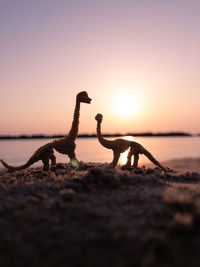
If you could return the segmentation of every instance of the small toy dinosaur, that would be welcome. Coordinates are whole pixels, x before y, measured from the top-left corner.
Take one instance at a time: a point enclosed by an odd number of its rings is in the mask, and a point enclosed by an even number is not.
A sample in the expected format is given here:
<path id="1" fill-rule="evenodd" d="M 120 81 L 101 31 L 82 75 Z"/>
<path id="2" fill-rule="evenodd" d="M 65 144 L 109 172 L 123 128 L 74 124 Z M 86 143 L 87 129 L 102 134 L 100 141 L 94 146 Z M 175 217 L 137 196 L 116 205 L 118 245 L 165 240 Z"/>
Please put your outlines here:
<path id="1" fill-rule="evenodd" d="M 127 162 L 122 168 L 122 169 L 135 168 L 138 166 L 139 154 L 143 154 L 148 157 L 148 159 L 152 162 L 157 166 L 166 171 L 166 168 L 161 165 L 151 154 L 150 152 L 146 150 L 143 146 L 138 143 L 133 141 L 129 141 L 121 138 L 113 140 L 108 140 L 103 137 L 101 133 L 101 125 L 103 117 L 103 115 L 101 114 L 97 114 L 95 118 L 97 121 L 97 136 L 99 141 L 101 145 L 109 149 L 113 149 L 113 161 L 111 162 L 111 166 L 114 167 L 116 166 L 120 156 L 120 154 L 124 152 L 130 147 L 130 150 L 127 158 Z M 133 154 L 134 156 L 134 163 L 131 167 L 131 158 Z"/>
<path id="2" fill-rule="evenodd" d="M 40 160 L 43 162 L 43 170 L 48 171 L 49 169 L 49 160 L 51 160 L 51 166 L 55 168 L 56 162 L 56 158 L 54 154 L 54 149 L 58 152 L 62 154 L 65 154 L 69 156 L 71 165 L 74 167 L 78 166 L 78 163 L 75 154 L 75 139 L 77 138 L 79 122 L 80 110 L 80 103 L 88 103 L 88 105 L 91 101 L 91 97 L 90 99 L 86 91 L 81 91 L 83 92 L 78 93 L 76 97 L 76 102 L 73 119 L 72 125 L 70 130 L 67 136 L 63 138 L 58 139 L 48 143 L 36 150 L 36 151 L 24 165 L 18 166 L 12 166 L 8 165 L 5 161 L 1 160 L 0 160 L 4 167 L 8 168 L 7 169 L 15 171 L 16 170 L 20 170 L 24 169 L 28 167 L 34 163 Z"/>

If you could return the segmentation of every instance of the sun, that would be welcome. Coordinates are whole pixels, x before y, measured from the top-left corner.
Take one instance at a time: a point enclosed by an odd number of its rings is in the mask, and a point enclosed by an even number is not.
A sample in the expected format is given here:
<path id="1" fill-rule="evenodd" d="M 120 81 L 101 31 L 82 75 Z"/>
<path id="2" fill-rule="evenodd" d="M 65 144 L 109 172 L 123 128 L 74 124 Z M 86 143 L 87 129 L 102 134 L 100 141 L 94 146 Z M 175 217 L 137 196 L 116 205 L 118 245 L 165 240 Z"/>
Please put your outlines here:
<path id="1" fill-rule="evenodd" d="M 119 94 L 113 99 L 114 109 L 117 114 L 122 117 L 129 117 L 135 115 L 139 112 L 140 106 L 140 102 L 138 96 L 137 96 L 132 93 L 124 91 L 125 92 L 123 92 Z"/>

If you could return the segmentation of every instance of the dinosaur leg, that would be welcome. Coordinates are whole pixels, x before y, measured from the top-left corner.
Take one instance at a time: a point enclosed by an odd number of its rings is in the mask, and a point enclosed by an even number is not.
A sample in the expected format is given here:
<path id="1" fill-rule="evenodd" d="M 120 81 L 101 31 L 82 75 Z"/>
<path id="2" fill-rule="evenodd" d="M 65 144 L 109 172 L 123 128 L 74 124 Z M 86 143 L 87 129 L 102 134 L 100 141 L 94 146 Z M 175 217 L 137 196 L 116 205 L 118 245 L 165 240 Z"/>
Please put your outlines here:
<path id="1" fill-rule="evenodd" d="M 43 153 L 40 157 L 43 163 L 43 169 L 44 171 L 48 171 L 49 169 L 49 162 L 50 154 L 48 153 Z"/>
<path id="2" fill-rule="evenodd" d="M 129 169 L 131 166 L 131 158 L 133 154 L 133 152 L 134 151 L 130 150 L 127 157 L 127 161 L 126 164 L 121 167 L 122 170 Z"/>
<path id="3" fill-rule="evenodd" d="M 69 155 L 71 165 L 73 168 L 77 168 L 78 166 L 78 160 L 76 159 L 75 152 L 74 151 L 70 151 L 69 153 L 68 151 L 68 157 Z"/>
<path id="4" fill-rule="evenodd" d="M 134 153 L 134 162 L 132 166 L 133 169 L 137 167 L 138 167 L 139 153 Z"/>
<path id="5" fill-rule="evenodd" d="M 46 159 L 42 159 L 43 165 L 43 169 L 44 171 L 48 171 L 49 169 L 49 160 L 47 157 Z"/>
<path id="6" fill-rule="evenodd" d="M 120 155 L 120 153 L 118 152 L 113 151 L 113 161 L 111 162 L 111 166 L 114 167 L 117 165 Z"/>
<path id="7" fill-rule="evenodd" d="M 56 157 L 53 152 L 50 156 L 51 164 L 51 170 L 54 170 L 56 167 Z"/>

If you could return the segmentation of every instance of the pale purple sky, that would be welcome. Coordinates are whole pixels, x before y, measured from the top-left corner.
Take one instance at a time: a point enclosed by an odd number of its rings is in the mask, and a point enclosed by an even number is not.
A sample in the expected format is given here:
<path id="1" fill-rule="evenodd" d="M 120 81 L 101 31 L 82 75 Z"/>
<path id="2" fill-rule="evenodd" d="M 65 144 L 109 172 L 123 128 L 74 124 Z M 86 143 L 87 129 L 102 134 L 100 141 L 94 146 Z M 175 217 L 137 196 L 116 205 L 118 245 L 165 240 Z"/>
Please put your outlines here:
<path id="1" fill-rule="evenodd" d="M 102 128 L 104 132 L 136 132 L 151 131 L 155 132 L 170 131 L 188 131 L 194 133 L 200 132 L 200 0 L 194 0 L 136 0 L 68 0 L 0 0 L 0 71 L 1 75 L 0 84 L 1 95 L 0 102 L 1 111 L 0 122 L 0 135 L 7 134 L 54 134 L 66 132 L 70 129 L 75 102 L 75 94 L 85 89 L 93 100 L 91 105 L 81 104 L 80 133 L 94 133 L 96 129 L 96 122 L 94 118 L 97 113 L 102 113 L 104 117 Z M 131 103 L 126 102 L 126 98 L 131 99 Z M 130 110 L 124 113 L 128 105 Z M 118 109 L 121 100 L 121 111 Z"/>

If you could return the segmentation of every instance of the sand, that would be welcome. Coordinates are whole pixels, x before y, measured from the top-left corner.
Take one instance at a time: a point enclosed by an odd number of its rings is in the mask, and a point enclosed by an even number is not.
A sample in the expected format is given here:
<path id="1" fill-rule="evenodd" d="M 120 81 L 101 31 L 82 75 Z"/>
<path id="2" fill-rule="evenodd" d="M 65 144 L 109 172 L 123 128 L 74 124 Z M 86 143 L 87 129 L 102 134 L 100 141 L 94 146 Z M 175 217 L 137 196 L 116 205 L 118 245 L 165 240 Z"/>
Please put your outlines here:
<path id="1" fill-rule="evenodd" d="M 55 171 L 44 172 L 39 168 L 29 168 L 25 170 L 14 172 L 0 171 L 0 266 L 49 266 L 55 266 L 108 267 L 135 266 L 139 267 L 154 266 L 195 267 L 200 266 L 200 174 L 196 172 L 186 172 L 174 171 L 166 173 L 156 168 L 147 168 L 143 167 L 128 171 L 122 171 L 119 167 L 112 169 L 105 164 L 89 163 L 85 164 L 81 163 L 78 170 L 73 169 L 67 164 L 58 164 Z"/>
<path id="2" fill-rule="evenodd" d="M 200 174 L 200 158 L 185 158 L 181 159 L 173 159 L 164 163 L 164 166 L 167 166 L 173 169 L 181 171 L 199 172 Z"/>

